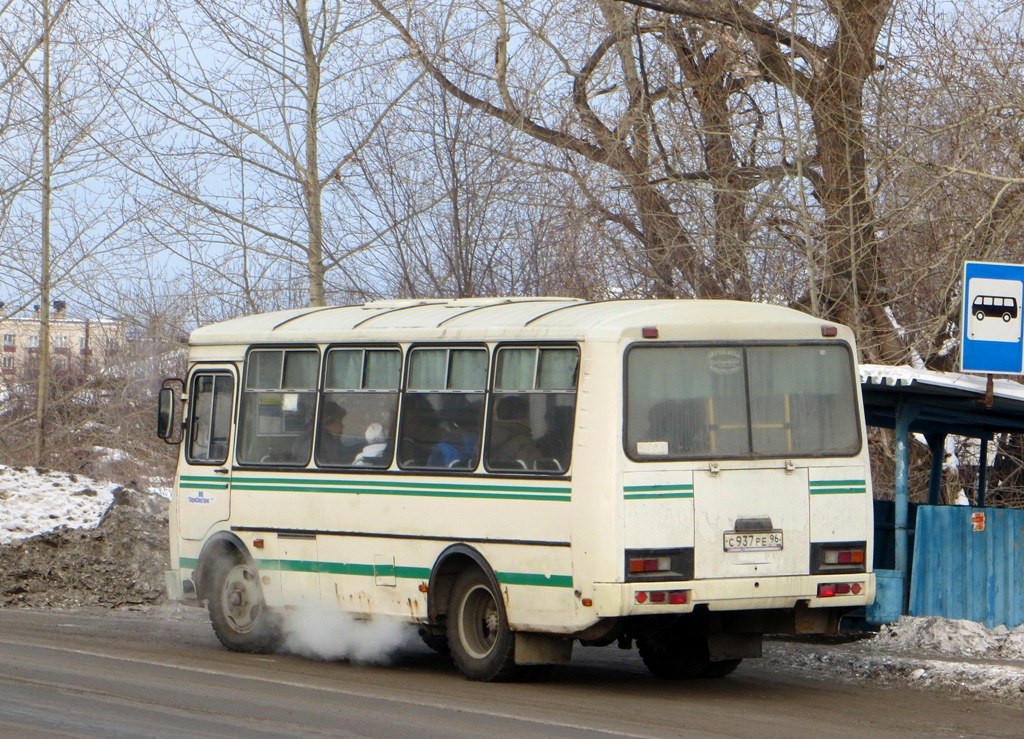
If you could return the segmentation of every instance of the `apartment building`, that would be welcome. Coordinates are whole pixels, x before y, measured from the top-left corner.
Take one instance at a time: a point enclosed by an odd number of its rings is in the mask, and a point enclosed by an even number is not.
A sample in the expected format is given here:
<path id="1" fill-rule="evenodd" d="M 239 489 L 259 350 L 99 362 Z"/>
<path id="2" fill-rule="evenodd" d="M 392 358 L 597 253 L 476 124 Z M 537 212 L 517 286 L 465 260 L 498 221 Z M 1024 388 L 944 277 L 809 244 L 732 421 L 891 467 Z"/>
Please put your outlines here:
<path id="1" fill-rule="evenodd" d="M 108 368 L 124 348 L 126 329 L 124 321 L 118 319 L 96 318 L 87 319 L 69 318 L 64 301 L 54 301 L 54 309 L 50 315 L 50 336 L 52 367 L 56 372 L 79 372 L 87 374 Z M 22 315 L 7 315 L 0 304 L 0 371 L 7 380 L 27 379 L 35 376 L 38 370 L 40 338 L 40 316 L 38 310 Z"/>

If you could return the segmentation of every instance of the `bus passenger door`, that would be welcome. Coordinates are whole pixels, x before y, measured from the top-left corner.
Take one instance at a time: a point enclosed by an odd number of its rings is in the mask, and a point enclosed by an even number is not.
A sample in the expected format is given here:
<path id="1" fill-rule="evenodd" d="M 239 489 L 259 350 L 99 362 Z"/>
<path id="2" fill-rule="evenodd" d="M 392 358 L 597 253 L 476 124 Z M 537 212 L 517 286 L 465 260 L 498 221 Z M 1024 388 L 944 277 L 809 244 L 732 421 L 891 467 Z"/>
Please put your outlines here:
<path id="1" fill-rule="evenodd" d="M 217 523 L 228 520 L 230 512 L 231 466 L 236 379 L 234 366 L 221 367 L 204 367 L 195 371 L 191 377 L 188 392 L 188 413 L 185 455 L 179 471 L 179 483 L 175 503 L 177 510 L 178 533 L 183 539 L 201 540 Z"/>

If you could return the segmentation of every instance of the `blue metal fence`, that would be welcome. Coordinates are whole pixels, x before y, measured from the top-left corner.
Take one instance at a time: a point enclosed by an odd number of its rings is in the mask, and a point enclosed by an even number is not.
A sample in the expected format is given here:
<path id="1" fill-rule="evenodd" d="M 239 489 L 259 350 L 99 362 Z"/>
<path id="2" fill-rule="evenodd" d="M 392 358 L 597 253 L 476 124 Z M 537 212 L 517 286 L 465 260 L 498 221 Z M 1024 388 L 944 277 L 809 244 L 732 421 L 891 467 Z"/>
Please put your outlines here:
<path id="1" fill-rule="evenodd" d="M 1024 622 L 1024 510 L 922 505 L 918 508 L 908 614 L 914 616 L 937 616 L 983 622 L 988 628 L 1003 624 L 1012 629 Z"/>

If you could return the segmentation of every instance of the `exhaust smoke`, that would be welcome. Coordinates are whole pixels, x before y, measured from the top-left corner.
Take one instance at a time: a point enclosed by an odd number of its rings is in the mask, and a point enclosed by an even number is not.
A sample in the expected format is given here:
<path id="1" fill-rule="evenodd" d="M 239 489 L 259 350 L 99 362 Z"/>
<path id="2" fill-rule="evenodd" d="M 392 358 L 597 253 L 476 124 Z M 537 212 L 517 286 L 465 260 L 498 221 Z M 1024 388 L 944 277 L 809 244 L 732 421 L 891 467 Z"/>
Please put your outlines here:
<path id="1" fill-rule="evenodd" d="M 284 640 L 283 651 L 300 656 L 329 661 L 346 660 L 362 664 L 388 664 L 396 651 L 409 643 L 414 633 L 407 623 L 379 616 L 369 619 L 357 619 L 350 614 L 318 608 L 302 608 L 285 613 L 282 625 Z"/>

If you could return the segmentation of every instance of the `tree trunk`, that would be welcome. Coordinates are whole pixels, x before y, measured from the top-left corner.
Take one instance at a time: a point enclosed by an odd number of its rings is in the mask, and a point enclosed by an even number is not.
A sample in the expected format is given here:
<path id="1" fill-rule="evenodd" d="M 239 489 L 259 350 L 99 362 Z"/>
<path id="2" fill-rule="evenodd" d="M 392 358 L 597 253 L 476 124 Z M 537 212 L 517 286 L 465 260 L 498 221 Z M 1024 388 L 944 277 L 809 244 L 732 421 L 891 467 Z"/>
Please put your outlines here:
<path id="1" fill-rule="evenodd" d="M 49 411 L 50 374 L 50 228 L 51 180 L 51 154 L 50 131 L 52 117 L 50 81 L 50 45 L 51 37 L 50 24 L 51 20 L 48 0 L 43 0 L 42 8 L 43 58 L 41 145 L 42 170 L 41 175 L 41 247 L 39 316 L 40 324 L 38 355 L 39 359 L 36 418 L 35 461 L 36 466 L 43 466 L 46 451 L 47 419 Z"/>

